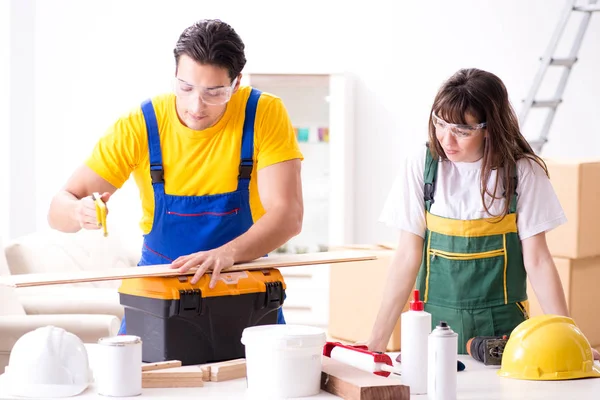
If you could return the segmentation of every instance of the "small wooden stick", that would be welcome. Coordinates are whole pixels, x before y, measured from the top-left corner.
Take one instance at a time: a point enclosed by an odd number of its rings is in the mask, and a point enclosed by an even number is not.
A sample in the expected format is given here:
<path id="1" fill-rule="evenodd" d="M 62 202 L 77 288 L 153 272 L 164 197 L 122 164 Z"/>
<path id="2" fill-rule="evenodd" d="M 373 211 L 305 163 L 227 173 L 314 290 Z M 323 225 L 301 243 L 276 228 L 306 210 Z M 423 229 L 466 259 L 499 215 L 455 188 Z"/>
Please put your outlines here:
<path id="1" fill-rule="evenodd" d="M 181 361 L 177 360 L 169 360 L 171 361 L 167 361 L 151 363 L 142 365 L 142 371 L 149 371 L 165 369 L 170 368 L 181 367 L 182 365 Z"/>

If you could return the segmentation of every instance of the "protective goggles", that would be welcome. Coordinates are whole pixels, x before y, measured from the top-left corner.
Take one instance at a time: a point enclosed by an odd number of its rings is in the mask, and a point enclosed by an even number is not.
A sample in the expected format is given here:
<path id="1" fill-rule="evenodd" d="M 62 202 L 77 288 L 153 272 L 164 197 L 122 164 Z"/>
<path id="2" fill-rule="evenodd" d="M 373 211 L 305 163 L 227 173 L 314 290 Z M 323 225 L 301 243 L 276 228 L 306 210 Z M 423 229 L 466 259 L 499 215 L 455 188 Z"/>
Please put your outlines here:
<path id="1" fill-rule="evenodd" d="M 178 78 L 174 78 L 174 90 L 177 96 L 185 98 L 194 96 L 198 96 L 205 104 L 212 105 L 221 105 L 226 103 L 230 100 L 238 78 L 236 77 L 233 81 L 230 86 L 206 87 L 192 85 Z"/>
<path id="2" fill-rule="evenodd" d="M 434 126 L 436 130 L 445 131 L 450 131 L 455 137 L 460 139 L 469 138 L 476 134 L 479 130 L 486 127 L 486 122 L 475 125 L 455 124 L 449 123 L 440 118 L 432 111 L 432 119 Z"/>

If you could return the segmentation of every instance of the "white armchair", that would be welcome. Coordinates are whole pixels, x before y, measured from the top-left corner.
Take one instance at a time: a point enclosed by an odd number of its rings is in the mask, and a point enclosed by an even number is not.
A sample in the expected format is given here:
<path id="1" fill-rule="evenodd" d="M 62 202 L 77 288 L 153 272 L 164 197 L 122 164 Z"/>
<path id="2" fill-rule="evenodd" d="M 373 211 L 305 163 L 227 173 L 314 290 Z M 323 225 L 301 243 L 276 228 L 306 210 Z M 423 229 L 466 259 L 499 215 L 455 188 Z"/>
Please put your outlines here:
<path id="1" fill-rule="evenodd" d="M 20 288 L 0 287 L 0 374 L 8 363 L 10 351 L 17 339 L 27 332 L 42 326 L 51 325 L 61 327 L 78 336 L 86 343 L 95 343 L 100 337 L 116 335 L 124 312 L 117 291 L 120 281 L 96 282 L 67 284 Z M 28 235 L 9 242 L 0 253 L 0 276 L 33 273 L 60 271 L 64 272 L 118 267 L 135 266 L 140 257 L 138 243 L 125 244 L 114 232 L 105 239 L 99 231 L 83 231 L 76 234 L 66 234 L 49 230 Z"/>
<path id="2" fill-rule="evenodd" d="M 107 237 L 103 237 L 100 231 L 81 231 L 75 234 L 67 234 L 52 230 L 32 233 L 9 242 L 4 249 L 10 275 L 53 272 L 76 272 L 84 270 L 130 267 L 136 265 L 140 257 L 141 240 L 127 242 L 121 239 L 118 234 L 113 232 Z M 89 308 L 90 313 L 110 313 L 122 319 L 124 309 L 120 306 L 117 290 L 121 281 L 115 280 L 43 286 L 17 289 L 17 293 L 24 307 L 34 313 L 42 313 L 47 309 L 55 309 L 62 304 L 66 313 L 78 312 Z M 44 301 L 40 302 L 41 297 Z"/>
<path id="3" fill-rule="evenodd" d="M 48 314 L 28 315 L 24 310 L 10 314 L 5 313 L 5 304 L 3 303 L 0 315 L 0 373 L 3 373 L 5 368 L 8 364 L 11 351 L 16 341 L 23 335 L 28 332 L 44 326 L 51 325 L 62 328 L 76 335 L 86 343 L 94 343 L 101 337 L 117 335 L 120 324 L 120 319 L 113 315 L 109 315 L 99 314 L 95 315 L 89 314 Z M 2 301 L 4 302 L 6 297 L 17 297 L 13 294 L 2 294 Z M 0 292 L 6 291 L 7 287 L 0 287 Z"/>

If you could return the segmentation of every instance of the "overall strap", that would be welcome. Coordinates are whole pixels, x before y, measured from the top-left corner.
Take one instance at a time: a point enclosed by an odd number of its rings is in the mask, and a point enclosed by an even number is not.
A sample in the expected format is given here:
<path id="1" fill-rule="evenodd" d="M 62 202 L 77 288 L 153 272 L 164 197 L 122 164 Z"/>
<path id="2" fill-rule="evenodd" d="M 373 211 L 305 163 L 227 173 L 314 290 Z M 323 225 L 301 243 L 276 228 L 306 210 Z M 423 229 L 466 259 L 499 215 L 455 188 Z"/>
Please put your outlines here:
<path id="1" fill-rule="evenodd" d="M 426 211 L 429 212 L 431 206 L 434 202 L 434 197 L 436 181 L 437 174 L 438 160 L 433 158 L 431 151 L 428 143 L 426 153 L 426 158 L 424 172 L 424 198 Z"/>
<path id="2" fill-rule="evenodd" d="M 158 190 L 164 192 L 164 172 L 162 162 L 162 158 L 158 125 L 155 113 L 151 100 L 149 99 L 142 102 L 141 106 L 146 125 L 148 141 L 150 168 L 150 173 L 154 190 Z"/>
<path id="3" fill-rule="evenodd" d="M 242 138 L 242 144 L 239 169 L 238 182 L 238 191 L 242 190 L 244 191 L 248 190 L 251 174 L 253 170 L 254 138 L 254 129 L 257 106 L 261 93 L 259 90 L 253 88 L 248 99 L 246 104 L 245 115 Z"/>
<path id="4" fill-rule="evenodd" d="M 518 195 L 517 190 L 518 180 L 518 176 L 517 165 L 515 164 L 511 170 L 510 179 L 512 179 L 514 183 L 513 193 L 511 194 L 509 208 L 509 212 L 512 213 L 516 213 L 517 201 Z"/>

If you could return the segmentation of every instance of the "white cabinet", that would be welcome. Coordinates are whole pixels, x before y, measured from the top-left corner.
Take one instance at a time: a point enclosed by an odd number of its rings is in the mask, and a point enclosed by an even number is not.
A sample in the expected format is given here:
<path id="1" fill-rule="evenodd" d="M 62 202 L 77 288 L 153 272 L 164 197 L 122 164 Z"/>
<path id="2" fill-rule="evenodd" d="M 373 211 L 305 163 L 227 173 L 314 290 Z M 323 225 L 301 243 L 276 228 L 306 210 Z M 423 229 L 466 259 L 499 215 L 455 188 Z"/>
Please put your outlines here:
<path id="1" fill-rule="evenodd" d="M 353 182 L 354 172 L 353 91 L 350 79 L 345 74 L 306 74 L 245 72 L 241 82 L 282 98 L 295 128 L 299 144 L 304 156 L 302 172 L 304 207 L 303 231 L 279 250 L 291 253 L 322 251 L 331 246 L 353 243 L 354 187 Z M 309 267 L 281 268 L 287 284 L 287 298 L 283 308 L 288 323 L 327 326 L 329 301 L 329 265 L 318 265 Z"/>

